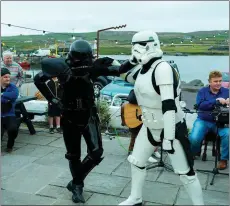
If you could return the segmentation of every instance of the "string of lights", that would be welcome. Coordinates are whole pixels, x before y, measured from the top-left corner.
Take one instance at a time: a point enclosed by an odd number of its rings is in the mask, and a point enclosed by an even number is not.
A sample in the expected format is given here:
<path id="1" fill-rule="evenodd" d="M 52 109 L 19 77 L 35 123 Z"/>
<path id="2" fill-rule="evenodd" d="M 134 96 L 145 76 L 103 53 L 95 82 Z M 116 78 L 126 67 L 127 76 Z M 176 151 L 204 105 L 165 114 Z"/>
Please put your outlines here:
<path id="1" fill-rule="evenodd" d="M 3 25 L 5 25 L 9 27 L 13 27 L 25 29 L 34 31 L 38 31 L 43 33 L 43 35 L 48 34 L 58 34 L 56 33 L 58 32 L 53 32 L 45 30 L 38 29 L 22 26 L 16 25 L 4 23 L 0 23 Z M 70 36 L 70 34 L 66 33 L 58 33 L 59 34 L 67 36 L 67 35 Z M 73 39 L 75 39 L 74 35 L 73 34 L 71 35 Z"/>

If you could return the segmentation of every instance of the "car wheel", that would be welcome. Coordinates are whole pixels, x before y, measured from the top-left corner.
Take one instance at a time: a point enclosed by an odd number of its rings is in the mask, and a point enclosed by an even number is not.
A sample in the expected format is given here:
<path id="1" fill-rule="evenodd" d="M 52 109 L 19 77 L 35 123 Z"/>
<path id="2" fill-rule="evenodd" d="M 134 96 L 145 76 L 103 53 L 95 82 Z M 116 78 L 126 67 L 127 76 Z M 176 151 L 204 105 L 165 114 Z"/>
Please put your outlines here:
<path id="1" fill-rule="evenodd" d="M 98 98 L 100 95 L 100 90 L 105 86 L 100 82 L 95 82 L 94 85 L 94 93 L 96 98 Z"/>

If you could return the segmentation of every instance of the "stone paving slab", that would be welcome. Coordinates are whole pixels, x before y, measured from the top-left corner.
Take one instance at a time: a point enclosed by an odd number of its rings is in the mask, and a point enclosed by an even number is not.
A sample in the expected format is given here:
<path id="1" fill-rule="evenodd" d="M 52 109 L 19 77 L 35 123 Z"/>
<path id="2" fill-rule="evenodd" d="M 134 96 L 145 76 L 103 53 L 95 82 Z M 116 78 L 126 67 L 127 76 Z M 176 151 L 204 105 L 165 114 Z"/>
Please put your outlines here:
<path id="1" fill-rule="evenodd" d="M 27 145 L 23 147 L 16 150 L 13 154 L 16 155 L 24 155 L 33 157 L 37 157 L 39 158 L 43 157 L 47 155 L 55 150 L 57 150 L 57 148 L 45 146 L 35 145 Z"/>
<path id="2" fill-rule="evenodd" d="M 56 186 L 48 185 L 44 188 L 43 188 L 35 194 L 37 194 L 42 196 L 46 196 L 57 199 L 57 200 L 54 204 L 60 203 L 61 200 L 71 200 L 72 203 L 72 193 L 70 192 L 65 188 Z M 83 195 L 86 201 L 91 197 L 93 193 L 83 191 Z"/>
<path id="3" fill-rule="evenodd" d="M 123 198 L 115 196 L 100 194 L 98 194 L 94 193 L 89 199 L 85 205 L 117 205 L 123 201 L 126 199 L 124 198 Z"/>
<path id="4" fill-rule="evenodd" d="M 102 162 L 97 166 L 93 169 L 93 172 L 101 173 L 106 174 L 110 174 L 121 164 L 125 161 L 126 157 L 127 156 L 122 156 L 106 154 L 105 156 L 104 154 L 104 158 Z"/>
<path id="5" fill-rule="evenodd" d="M 157 182 L 168 183 L 168 184 L 179 185 L 179 186 L 183 185 L 181 181 L 180 182 L 180 178 L 179 175 L 174 174 L 176 173 L 165 171 L 165 169 L 163 173 L 161 173 L 161 174 L 157 180 Z M 199 173 L 197 174 L 201 184 L 201 185 L 204 190 L 207 186 L 208 182 L 208 174 Z"/>
<path id="6" fill-rule="evenodd" d="M 3 189 L 17 192 L 21 192 L 25 193 L 34 194 L 42 188 L 46 186 L 46 185 L 57 177 L 63 172 L 63 169 L 61 168 L 49 166 L 40 165 L 38 164 L 32 163 L 15 173 L 9 178 L 7 180 L 3 180 L 1 186 Z"/>
<path id="7" fill-rule="evenodd" d="M 118 168 L 112 172 L 112 175 L 118 176 L 131 178 L 131 166 L 127 159 L 121 164 L 120 164 Z M 158 177 L 160 173 L 161 171 L 162 173 L 162 168 L 157 168 L 153 169 L 147 170 L 147 173 L 146 180 L 153 181 L 155 181 Z"/>
<path id="8" fill-rule="evenodd" d="M 96 173 L 90 173 L 85 180 L 85 185 L 84 190 L 90 192 L 102 193 L 104 194 L 115 195 L 119 196 L 123 189 L 126 185 L 127 185 L 130 180 L 129 178 L 126 178 L 109 175 Z M 66 187 L 66 186 L 71 179 L 64 177 L 59 177 L 54 180 L 54 181 L 50 183 L 50 185 L 62 187 Z"/>
<path id="9" fill-rule="evenodd" d="M 152 205 L 150 206 L 155 205 L 163 205 L 161 204 L 150 202 L 145 201 L 144 204 L 145 205 L 150 205 L 148 206 Z"/>
<path id="10" fill-rule="evenodd" d="M 4 138 L 2 142 L 1 143 L 1 152 L 2 156 L 8 154 L 5 150 L 6 150 L 7 146 L 7 138 Z M 13 151 L 19 150 L 18 149 L 23 147 L 29 144 L 25 143 L 15 142 L 15 144 L 13 148 Z"/>
<path id="11" fill-rule="evenodd" d="M 58 148 L 60 149 L 57 149 L 52 152 L 41 158 L 36 160 L 34 163 L 35 163 L 48 166 L 52 166 L 64 168 L 68 168 L 69 166 L 68 160 L 66 158 L 65 160 L 66 149 Z"/>
<path id="12" fill-rule="evenodd" d="M 37 159 L 36 157 L 32 157 L 28 156 L 20 155 L 7 154 L 1 157 L 1 179 L 6 179 L 8 178 L 19 170 L 30 164 L 32 162 Z"/>
<path id="13" fill-rule="evenodd" d="M 69 169 L 68 161 L 65 157 L 66 150 L 63 139 L 61 134 L 49 134 L 47 130 L 39 129 L 36 135 L 31 135 L 25 128 L 20 134 L 16 141 L 14 150 L 12 154 L 2 154 L 2 174 L 1 178 L 2 182 L 2 197 L 1 202 L 7 205 L 33 205 L 37 204 L 44 205 L 83 205 L 73 203 L 71 199 L 72 194 L 65 187 L 72 178 Z M 84 194 L 87 201 L 85 205 L 116 205 L 128 197 L 130 193 L 131 179 L 130 163 L 127 160 L 127 151 L 121 147 L 128 148 L 130 138 L 123 137 L 111 140 L 107 137 L 103 137 L 104 155 L 104 160 L 96 167 L 91 172 L 85 180 Z M 191 205 L 191 201 L 188 196 L 183 187 L 178 176 L 161 168 L 155 168 L 147 171 L 146 183 L 144 186 L 144 205 L 172 205 L 176 203 L 176 205 Z M 227 205 L 229 198 L 229 185 L 228 176 L 216 175 L 215 181 L 213 186 L 209 185 L 212 174 L 197 172 L 203 188 L 205 203 L 212 205 Z M 207 169 L 212 170 L 214 163 L 214 159 L 211 155 L 211 147 L 208 147 L 207 154 L 208 161 L 204 162 L 198 158 L 195 162 L 195 166 L 200 169 Z M 83 137 L 82 140 L 82 159 L 87 154 L 86 145 Z M 1 149 L 5 148 L 7 139 L 3 139 Z M 171 163 L 164 153 L 164 158 L 166 163 Z M 222 172 L 228 172 L 229 170 L 219 171 Z M 55 175 L 52 174 L 55 170 Z"/>
<path id="14" fill-rule="evenodd" d="M 15 142 L 25 143 L 30 144 L 42 145 L 46 145 L 56 140 L 61 137 L 50 136 L 48 137 L 43 135 L 39 135 L 39 133 L 34 135 L 26 134 L 22 134 L 20 133 L 16 139 Z"/>
<path id="15" fill-rule="evenodd" d="M 203 195 L 205 204 L 208 205 L 229 205 L 229 193 L 220 192 L 207 190 L 203 190 Z M 181 188 L 179 192 L 178 199 L 177 197 L 176 205 L 192 205 L 192 202 L 189 197 L 187 193 L 184 188 Z"/>
<path id="16" fill-rule="evenodd" d="M 17 192 L 4 190 L 1 190 L 1 205 L 50 205 L 54 203 L 55 203 L 56 200 L 52 198 L 44 197 L 36 195 L 29 194 L 21 192 Z"/>
<path id="17" fill-rule="evenodd" d="M 215 176 L 214 183 L 213 185 L 210 185 L 210 181 L 211 181 L 213 175 L 209 174 L 209 180 L 207 186 L 207 190 L 211 190 L 216 191 L 224 192 L 228 193 L 229 191 L 229 187 L 230 189 L 229 184 L 230 186 L 229 181 L 229 176 L 219 174 Z"/>
<path id="18" fill-rule="evenodd" d="M 130 179 L 128 178 L 119 177 L 110 175 L 94 173 L 90 173 L 85 180 L 85 190 L 88 191 L 93 192 L 106 194 L 111 195 L 120 195 L 123 189 L 130 181 Z"/>
<path id="19" fill-rule="evenodd" d="M 179 186 L 175 185 L 168 184 L 156 182 L 145 181 L 145 183 L 143 189 L 143 199 L 146 201 L 158 203 L 163 204 L 172 205 L 173 202 L 175 202 L 177 194 L 179 190 Z M 121 195 L 119 196 L 123 197 L 127 197 L 131 194 L 130 193 L 131 184 L 129 183 L 125 188 Z"/>

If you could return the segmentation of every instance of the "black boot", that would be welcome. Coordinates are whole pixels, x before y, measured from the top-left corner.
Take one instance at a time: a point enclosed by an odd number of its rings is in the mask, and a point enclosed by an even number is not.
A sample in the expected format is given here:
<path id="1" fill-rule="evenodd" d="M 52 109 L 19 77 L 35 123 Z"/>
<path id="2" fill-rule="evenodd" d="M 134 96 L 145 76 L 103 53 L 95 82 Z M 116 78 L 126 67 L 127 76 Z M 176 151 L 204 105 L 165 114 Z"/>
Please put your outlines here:
<path id="1" fill-rule="evenodd" d="M 80 160 L 70 160 L 69 163 L 70 170 L 73 178 L 73 180 L 68 183 L 67 188 L 67 189 L 73 193 L 72 199 L 74 203 L 78 203 L 80 202 L 84 203 L 85 202 L 84 198 L 82 194 L 83 193 L 83 189 L 84 185 L 82 177 L 82 166 Z"/>
<path id="2" fill-rule="evenodd" d="M 75 203 L 80 203 L 78 202 L 85 203 L 85 200 L 82 194 L 83 193 L 83 189 L 84 185 L 82 184 L 77 185 L 72 182 L 74 181 L 70 181 L 67 186 L 67 189 L 73 193 L 72 197 L 72 201 Z"/>

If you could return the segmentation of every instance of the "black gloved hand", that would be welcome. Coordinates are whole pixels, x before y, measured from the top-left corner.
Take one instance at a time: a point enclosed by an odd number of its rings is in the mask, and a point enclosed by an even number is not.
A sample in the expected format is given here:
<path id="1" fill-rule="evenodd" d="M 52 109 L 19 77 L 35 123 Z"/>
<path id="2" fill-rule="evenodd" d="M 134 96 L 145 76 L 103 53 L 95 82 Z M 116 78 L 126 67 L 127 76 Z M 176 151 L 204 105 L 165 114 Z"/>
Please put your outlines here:
<path id="1" fill-rule="evenodd" d="M 63 105 L 60 99 L 58 98 L 54 98 L 51 100 L 51 104 L 55 104 L 57 106 L 61 109 L 63 108 Z"/>
<path id="2" fill-rule="evenodd" d="M 114 59 L 108 57 L 104 57 L 102 58 L 96 59 L 93 64 L 94 67 L 99 69 L 102 68 L 100 69 L 105 69 L 111 66 L 112 66 L 112 64 L 114 60 Z"/>

